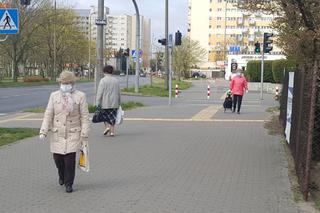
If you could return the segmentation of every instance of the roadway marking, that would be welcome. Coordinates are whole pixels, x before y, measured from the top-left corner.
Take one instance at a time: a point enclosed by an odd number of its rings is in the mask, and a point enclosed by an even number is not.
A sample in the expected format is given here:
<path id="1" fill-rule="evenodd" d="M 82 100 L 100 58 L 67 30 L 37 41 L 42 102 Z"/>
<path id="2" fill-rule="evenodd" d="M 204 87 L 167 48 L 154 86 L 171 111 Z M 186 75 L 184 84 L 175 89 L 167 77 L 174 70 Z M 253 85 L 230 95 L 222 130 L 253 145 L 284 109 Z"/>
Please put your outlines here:
<path id="1" fill-rule="evenodd" d="M 1 120 L 0 123 L 4 123 L 8 122 L 13 121 L 24 119 L 31 116 L 32 114 L 31 113 L 29 114 L 24 115 L 11 118 L 5 120 Z"/>
<path id="2" fill-rule="evenodd" d="M 221 107 L 222 106 L 214 105 L 212 106 L 210 106 L 202 110 L 191 118 L 193 120 L 205 120 L 209 119 L 215 115 Z"/>
<path id="3" fill-rule="evenodd" d="M 239 122 L 258 123 L 262 123 L 267 121 L 269 120 L 264 120 L 258 119 L 254 120 L 244 119 L 192 119 L 194 118 L 188 119 L 170 118 L 124 118 L 124 121 L 148 121 L 171 122 Z M 23 121 L 41 121 L 44 119 L 38 118 L 20 118 L 16 120 Z"/>
<path id="4" fill-rule="evenodd" d="M 234 119 L 192 119 L 194 118 L 188 119 L 179 119 L 161 118 L 126 118 L 123 120 L 128 121 L 150 121 L 175 122 L 241 122 L 258 123 L 262 123 L 267 121 L 269 120 L 262 120 L 256 119 L 258 120 Z"/>

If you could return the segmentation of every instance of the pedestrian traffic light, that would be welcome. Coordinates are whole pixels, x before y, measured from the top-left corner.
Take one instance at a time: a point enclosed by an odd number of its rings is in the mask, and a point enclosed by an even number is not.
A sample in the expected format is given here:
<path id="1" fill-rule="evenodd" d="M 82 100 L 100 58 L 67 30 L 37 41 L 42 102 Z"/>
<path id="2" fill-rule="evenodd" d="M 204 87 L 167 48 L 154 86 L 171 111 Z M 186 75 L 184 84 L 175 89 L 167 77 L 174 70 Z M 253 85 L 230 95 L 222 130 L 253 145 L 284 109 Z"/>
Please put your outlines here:
<path id="1" fill-rule="evenodd" d="M 31 4 L 31 0 L 20 0 L 20 4 L 26 6 L 30 5 Z"/>
<path id="2" fill-rule="evenodd" d="M 160 43 L 160 44 L 165 46 L 167 43 L 165 37 L 164 39 L 160 39 L 159 38 L 158 43 Z"/>
<path id="3" fill-rule="evenodd" d="M 260 53 L 261 49 L 260 48 L 260 44 L 261 43 L 257 42 L 255 44 L 255 53 Z"/>
<path id="4" fill-rule="evenodd" d="M 232 62 L 234 63 L 231 63 L 231 72 L 235 72 L 237 70 L 238 64 L 236 62 Z"/>
<path id="5" fill-rule="evenodd" d="M 272 48 L 273 39 L 272 41 L 273 33 L 264 33 L 263 48 L 264 53 L 270 53 L 268 52 L 272 51 L 273 47 Z"/>
<path id="6" fill-rule="evenodd" d="M 177 46 L 181 45 L 182 41 L 181 42 L 182 35 L 179 30 L 175 33 L 175 45 Z"/>

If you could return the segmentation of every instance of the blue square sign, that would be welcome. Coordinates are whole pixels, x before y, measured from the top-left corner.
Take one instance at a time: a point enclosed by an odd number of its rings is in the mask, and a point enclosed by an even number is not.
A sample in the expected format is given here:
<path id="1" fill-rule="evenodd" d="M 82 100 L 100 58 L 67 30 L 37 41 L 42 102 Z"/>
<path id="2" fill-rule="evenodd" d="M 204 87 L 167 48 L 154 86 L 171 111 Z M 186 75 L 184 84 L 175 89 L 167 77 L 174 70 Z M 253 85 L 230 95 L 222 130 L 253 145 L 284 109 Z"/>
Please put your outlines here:
<path id="1" fill-rule="evenodd" d="M 1 9 L 0 10 L 0 34 L 18 34 L 19 28 L 19 13 L 18 9 L 14 9 L 5 8 Z"/>

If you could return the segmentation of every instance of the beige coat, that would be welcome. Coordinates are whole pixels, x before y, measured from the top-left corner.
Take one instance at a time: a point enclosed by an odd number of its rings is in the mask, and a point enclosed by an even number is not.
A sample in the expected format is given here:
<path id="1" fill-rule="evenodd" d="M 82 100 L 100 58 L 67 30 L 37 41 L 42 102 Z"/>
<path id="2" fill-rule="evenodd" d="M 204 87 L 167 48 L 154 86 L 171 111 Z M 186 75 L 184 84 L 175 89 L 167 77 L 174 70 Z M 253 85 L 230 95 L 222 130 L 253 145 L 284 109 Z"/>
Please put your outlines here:
<path id="1" fill-rule="evenodd" d="M 43 122 L 40 130 L 40 134 L 48 134 L 50 129 L 52 133 L 51 140 L 50 149 L 52 153 L 65 154 L 74 152 L 78 151 L 82 140 L 88 137 L 89 125 L 89 114 L 86 99 L 85 93 L 75 90 L 72 94 L 72 98 L 74 102 L 73 111 L 67 114 L 62 110 L 61 92 L 59 91 L 53 92 L 50 97 L 44 116 Z"/>
<path id="2" fill-rule="evenodd" d="M 96 99 L 96 105 L 101 107 L 103 109 L 115 108 L 119 108 L 119 106 L 121 103 L 121 92 L 119 82 L 116 78 L 109 74 L 106 74 L 104 78 L 103 77 L 99 83 Z"/>

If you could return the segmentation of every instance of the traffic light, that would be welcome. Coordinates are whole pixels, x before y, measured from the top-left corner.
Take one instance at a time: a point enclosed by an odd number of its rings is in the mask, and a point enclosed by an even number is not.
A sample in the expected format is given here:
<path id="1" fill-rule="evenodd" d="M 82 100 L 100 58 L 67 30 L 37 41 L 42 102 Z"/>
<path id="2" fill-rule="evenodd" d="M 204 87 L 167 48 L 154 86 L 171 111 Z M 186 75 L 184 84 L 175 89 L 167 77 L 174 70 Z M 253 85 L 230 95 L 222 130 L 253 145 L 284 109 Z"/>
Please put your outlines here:
<path id="1" fill-rule="evenodd" d="M 31 0 L 20 0 L 20 4 L 26 6 L 30 5 L 31 4 Z"/>
<path id="2" fill-rule="evenodd" d="M 231 63 L 231 72 L 235 72 L 237 70 L 238 66 L 239 65 L 235 62 Z"/>
<path id="3" fill-rule="evenodd" d="M 264 53 L 270 53 L 268 52 L 272 51 L 273 48 L 271 44 L 273 43 L 272 36 L 273 38 L 273 33 L 264 33 L 263 48 Z"/>
<path id="4" fill-rule="evenodd" d="M 175 33 L 175 45 L 177 46 L 181 45 L 182 41 L 181 42 L 182 35 L 179 30 Z"/>
<path id="5" fill-rule="evenodd" d="M 260 53 L 261 51 L 260 47 L 260 43 L 258 42 L 256 42 L 255 45 L 255 53 Z"/>
<path id="6" fill-rule="evenodd" d="M 165 46 L 167 43 L 165 37 L 164 39 L 160 39 L 159 38 L 158 43 L 160 43 L 160 44 Z"/>
<path id="7" fill-rule="evenodd" d="M 127 57 L 130 56 L 130 49 L 128 48 L 124 50 L 123 55 Z"/>

